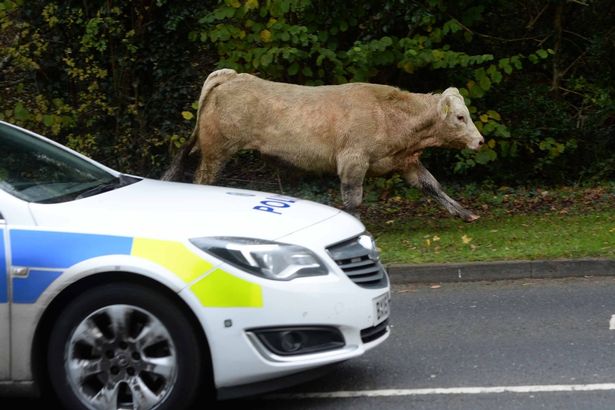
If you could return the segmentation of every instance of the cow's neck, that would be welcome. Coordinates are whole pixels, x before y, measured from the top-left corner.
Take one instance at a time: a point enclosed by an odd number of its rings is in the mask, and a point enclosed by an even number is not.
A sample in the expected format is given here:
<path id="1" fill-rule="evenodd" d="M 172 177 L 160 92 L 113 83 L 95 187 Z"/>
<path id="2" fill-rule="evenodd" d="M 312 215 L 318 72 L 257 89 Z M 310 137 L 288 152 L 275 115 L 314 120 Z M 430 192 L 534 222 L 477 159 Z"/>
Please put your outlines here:
<path id="1" fill-rule="evenodd" d="M 404 125 L 402 126 L 404 150 L 414 152 L 421 151 L 426 148 L 442 146 L 442 138 L 439 136 L 442 123 L 441 117 L 438 109 L 439 95 L 423 94 L 411 94 L 414 101 L 413 108 L 413 112 L 409 113 Z"/>

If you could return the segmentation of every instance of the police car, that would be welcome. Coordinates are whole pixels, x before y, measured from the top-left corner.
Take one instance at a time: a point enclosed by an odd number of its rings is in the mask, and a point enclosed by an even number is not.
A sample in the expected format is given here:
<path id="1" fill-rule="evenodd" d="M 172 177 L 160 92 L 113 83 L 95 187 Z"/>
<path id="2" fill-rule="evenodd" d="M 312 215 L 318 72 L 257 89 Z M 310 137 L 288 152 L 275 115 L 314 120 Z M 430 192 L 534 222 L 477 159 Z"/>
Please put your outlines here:
<path id="1" fill-rule="evenodd" d="M 207 392 L 221 400 L 279 389 L 307 379 L 333 364 L 352 359 L 381 344 L 389 335 L 389 281 L 373 240 L 360 221 L 337 209 L 297 198 L 240 189 L 161 181 L 117 172 L 44 137 L 0 121 L 0 395 L 44 395 L 49 391 L 69 409 L 183 409 Z"/>

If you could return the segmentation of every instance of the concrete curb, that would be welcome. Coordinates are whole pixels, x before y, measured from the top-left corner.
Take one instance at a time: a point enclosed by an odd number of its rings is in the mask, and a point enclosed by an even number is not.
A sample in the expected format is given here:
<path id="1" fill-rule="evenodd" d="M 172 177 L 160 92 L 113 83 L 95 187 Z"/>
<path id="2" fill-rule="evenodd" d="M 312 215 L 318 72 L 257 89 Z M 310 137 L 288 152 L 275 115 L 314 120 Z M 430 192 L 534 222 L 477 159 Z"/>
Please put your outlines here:
<path id="1" fill-rule="evenodd" d="M 415 283 L 450 282 L 463 282 L 468 281 L 524 279 L 537 278 L 556 278 L 615 275 L 615 259 L 589 258 L 574 260 L 541 260 L 486 262 L 462 263 L 427 264 L 387 264 L 390 279 L 393 284 Z"/>

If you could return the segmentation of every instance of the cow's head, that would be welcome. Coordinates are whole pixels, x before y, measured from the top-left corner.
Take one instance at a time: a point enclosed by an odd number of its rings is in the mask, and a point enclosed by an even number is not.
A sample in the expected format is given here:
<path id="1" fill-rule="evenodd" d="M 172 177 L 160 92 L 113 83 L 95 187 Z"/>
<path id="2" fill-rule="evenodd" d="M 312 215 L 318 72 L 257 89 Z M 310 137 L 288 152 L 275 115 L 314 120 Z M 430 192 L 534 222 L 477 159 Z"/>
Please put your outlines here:
<path id="1" fill-rule="evenodd" d="M 440 136 L 444 141 L 443 146 L 454 148 L 467 148 L 476 150 L 484 143 L 484 139 L 476 127 L 472 120 L 468 109 L 465 104 L 464 98 L 460 94 L 457 88 L 451 87 L 445 90 L 441 95 L 438 104 L 438 112 L 443 122 L 442 132 L 444 133 Z"/>

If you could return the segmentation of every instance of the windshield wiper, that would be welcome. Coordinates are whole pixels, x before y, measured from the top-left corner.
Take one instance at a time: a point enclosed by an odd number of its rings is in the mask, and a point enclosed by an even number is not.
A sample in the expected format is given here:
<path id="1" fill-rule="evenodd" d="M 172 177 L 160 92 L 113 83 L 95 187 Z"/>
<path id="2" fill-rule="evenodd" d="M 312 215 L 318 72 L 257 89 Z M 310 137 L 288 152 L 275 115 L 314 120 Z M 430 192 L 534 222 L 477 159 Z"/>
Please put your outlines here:
<path id="1" fill-rule="evenodd" d="M 129 185 L 140 180 L 141 179 L 137 178 L 122 174 L 116 179 L 108 183 L 104 183 L 88 189 L 78 194 L 74 199 L 80 199 L 96 195 L 101 193 L 106 192 Z"/>
<path id="2" fill-rule="evenodd" d="M 77 195 L 74 199 L 81 199 L 87 197 L 94 196 L 94 195 L 113 190 L 119 187 L 119 180 L 114 182 L 101 184 L 94 187 L 86 190 Z"/>

